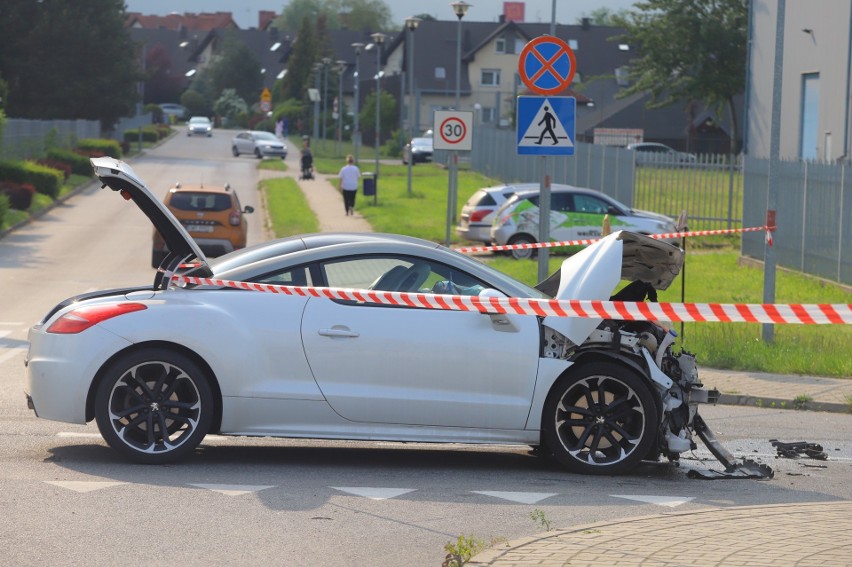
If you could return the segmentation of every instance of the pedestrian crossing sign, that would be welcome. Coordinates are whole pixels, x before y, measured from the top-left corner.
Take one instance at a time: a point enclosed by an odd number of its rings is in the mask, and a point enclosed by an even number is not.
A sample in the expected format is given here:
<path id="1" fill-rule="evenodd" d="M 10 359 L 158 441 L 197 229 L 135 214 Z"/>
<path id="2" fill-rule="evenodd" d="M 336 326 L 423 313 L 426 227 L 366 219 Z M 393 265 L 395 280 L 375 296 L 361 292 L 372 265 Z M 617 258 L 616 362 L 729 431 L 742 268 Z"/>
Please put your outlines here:
<path id="1" fill-rule="evenodd" d="M 572 97 L 519 96 L 517 107 L 517 154 L 522 155 L 574 155 L 576 98 Z"/>

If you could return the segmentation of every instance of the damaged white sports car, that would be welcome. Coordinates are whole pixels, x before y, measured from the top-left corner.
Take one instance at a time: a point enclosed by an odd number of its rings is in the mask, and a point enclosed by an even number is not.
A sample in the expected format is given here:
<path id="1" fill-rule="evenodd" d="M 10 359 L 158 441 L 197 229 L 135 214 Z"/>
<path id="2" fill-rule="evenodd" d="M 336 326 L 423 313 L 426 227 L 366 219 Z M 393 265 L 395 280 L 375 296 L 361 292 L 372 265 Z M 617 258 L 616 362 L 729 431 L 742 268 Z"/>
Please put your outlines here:
<path id="1" fill-rule="evenodd" d="M 614 233 L 566 260 L 560 270 L 535 290 L 461 254 L 434 243 L 408 237 L 378 234 L 315 234 L 273 241 L 208 260 L 181 225 L 126 164 L 111 158 L 92 159 L 98 178 L 143 210 L 164 237 L 171 252 L 160 267 L 152 285 L 90 293 L 62 301 L 31 329 L 26 364 L 26 393 L 30 407 L 42 418 L 82 424 L 94 419 L 107 443 L 126 457 L 142 463 L 165 463 L 191 454 L 207 434 L 421 442 L 527 444 L 549 452 L 572 473 L 613 474 L 631 471 L 643 460 L 673 459 L 693 447 L 695 431 L 717 445 L 696 413 L 696 404 L 714 400 L 699 382 L 693 355 L 672 350 L 674 334 L 653 323 L 433 309 L 261 292 L 214 285 L 175 285 L 171 275 L 183 265 L 184 275 L 288 286 L 351 288 L 453 295 L 606 300 L 623 279 L 631 282 L 615 298 L 634 302 L 669 286 L 681 268 L 684 253 L 675 246 L 629 232 Z"/>

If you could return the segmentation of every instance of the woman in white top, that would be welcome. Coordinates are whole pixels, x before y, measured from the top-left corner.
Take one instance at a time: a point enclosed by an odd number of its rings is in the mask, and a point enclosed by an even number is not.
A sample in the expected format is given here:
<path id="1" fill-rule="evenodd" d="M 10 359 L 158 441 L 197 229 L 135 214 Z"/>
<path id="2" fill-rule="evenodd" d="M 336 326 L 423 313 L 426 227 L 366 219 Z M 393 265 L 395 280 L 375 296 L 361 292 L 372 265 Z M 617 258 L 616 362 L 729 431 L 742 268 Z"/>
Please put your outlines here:
<path id="1" fill-rule="evenodd" d="M 347 216 L 354 214 L 354 206 L 361 174 L 359 168 L 354 163 L 354 156 L 348 155 L 346 159 L 347 163 L 340 171 L 338 175 L 339 179 L 339 188 L 343 194 L 344 204 Z"/>

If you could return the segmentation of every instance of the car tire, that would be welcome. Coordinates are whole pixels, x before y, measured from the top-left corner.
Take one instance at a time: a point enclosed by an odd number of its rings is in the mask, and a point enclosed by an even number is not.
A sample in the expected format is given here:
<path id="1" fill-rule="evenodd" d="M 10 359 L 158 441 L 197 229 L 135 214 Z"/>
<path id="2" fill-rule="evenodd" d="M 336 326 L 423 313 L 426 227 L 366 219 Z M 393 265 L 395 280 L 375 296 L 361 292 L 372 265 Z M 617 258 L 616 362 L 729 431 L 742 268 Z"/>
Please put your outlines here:
<path id="1" fill-rule="evenodd" d="M 531 259 L 536 257 L 536 248 L 525 248 L 523 249 L 514 249 L 509 251 L 513 258 L 518 259 Z M 514 245 L 535 244 L 537 241 L 530 236 L 525 234 L 518 234 L 510 238 L 508 242 L 509 245 Z"/>
<path id="2" fill-rule="evenodd" d="M 214 402 L 208 376 L 197 363 L 187 356 L 167 348 L 157 347 L 142 349 L 120 357 L 105 368 L 96 392 L 94 405 L 96 421 L 101 434 L 110 446 L 125 457 L 142 464 L 161 464 L 171 462 L 185 456 L 196 448 L 210 429 L 213 420 Z"/>
<path id="3" fill-rule="evenodd" d="M 634 469 L 654 448 L 658 426 L 658 410 L 651 387 L 633 370 L 613 362 L 593 362 L 572 369 L 555 383 L 545 402 L 542 417 L 542 437 L 556 460 L 570 472 L 582 474 L 622 474 Z"/>
<path id="4" fill-rule="evenodd" d="M 232 153 L 234 157 L 239 157 L 240 153 L 237 147 L 235 145 L 233 146 L 232 147 Z"/>
<path id="5" fill-rule="evenodd" d="M 255 152 L 254 152 L 257 159 L 261 159 L 263 158 L 263 154 L 260 149 L 255 149 Z"/>

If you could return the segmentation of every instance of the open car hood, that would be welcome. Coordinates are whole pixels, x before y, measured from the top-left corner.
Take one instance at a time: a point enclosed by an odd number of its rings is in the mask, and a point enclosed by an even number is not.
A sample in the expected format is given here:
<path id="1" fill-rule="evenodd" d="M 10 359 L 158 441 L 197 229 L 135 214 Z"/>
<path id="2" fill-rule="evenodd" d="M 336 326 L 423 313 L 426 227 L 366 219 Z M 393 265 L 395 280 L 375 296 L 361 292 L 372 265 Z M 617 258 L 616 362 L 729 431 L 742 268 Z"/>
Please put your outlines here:
<path id="1" fill-rule="evenodd" d="M 535 287 L 559 300 L 609 300 L 621 280 L 646 283 L 648 287 L 658 290 L 666 290 L 683 267 L 684 253 L 680 248 L 650 237 L 626 231 L 619 231 L 605 237 L 565 260 L 558 271 Z M 564 335 L 576 344 L 581 344 L 600 323 L 601 319 L 547 317 L 547 324 Z"/>
<path id="2" fill-rule="evenodd" d="M 126 163 L 111 157 L 100 157 L 90 159 L 96 174 L 103 184 L 120 193 L 127 199 L 132 200 L 137 206 L 149 219 L 162 236 L 173 257 L 184 261 L 195 259 L 206 266 L 207 260 L 197 244 L 180 223 L 159 199 L 154 196 L 144 183 L 137 176 L 131 167 Z"/>

